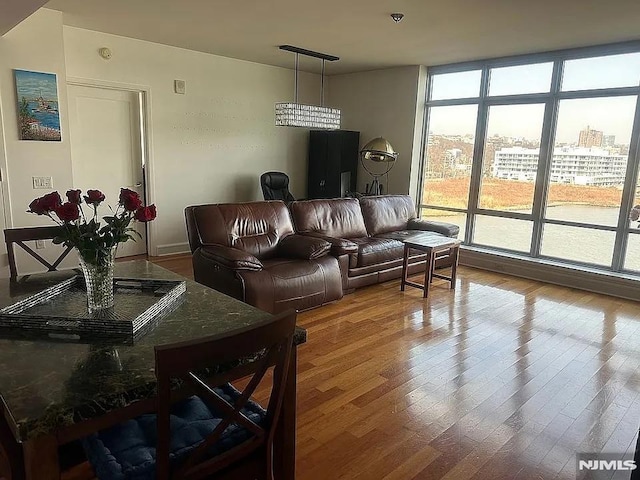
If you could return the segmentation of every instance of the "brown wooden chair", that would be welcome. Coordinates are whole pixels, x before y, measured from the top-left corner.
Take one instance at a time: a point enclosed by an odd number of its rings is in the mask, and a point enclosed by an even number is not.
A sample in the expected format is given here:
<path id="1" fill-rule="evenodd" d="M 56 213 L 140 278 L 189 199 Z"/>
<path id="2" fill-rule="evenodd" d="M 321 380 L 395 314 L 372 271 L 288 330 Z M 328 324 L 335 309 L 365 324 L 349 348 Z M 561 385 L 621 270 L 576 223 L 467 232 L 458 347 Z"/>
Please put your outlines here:
<path id="1" fill-rule="evenodd" d="M 138 478 L 175 479 L 192 480 L 206 478 L 246 480 L 251 479 L 273 480 L 272 460 L 275 426 L 281 411 L 296 319 L 295 312 L 286 312 L 257 327 L 244 328 L 235 332 L 181 343 L 155 347 L 158 388 L 158 415 L 145 415 L 84 439 L 85 450 L 98 478 L 106 480 L 134 475 Z M 271 389 L 266 410 L 250 399 L 257 387 L 272 368 Z M 227 383 L 241 378 L 246 387 L 241 391 Z M 213 373 L 208 366 L 227 366 Z"/>
<path id="2" fill-rule="evenodd" d="M 21 445 L 17 442 L 2 413 L 0 413 L 0 478 L 7 480 L 21 480 L 25 479 L 23 454 Z"/>
<path id="3" fill-rule="evenodd" d="M 50 263 L 25 243 L 29 241 L 46 240 L 52 239 L 57 235 L 59 226 L 47 226 L 45 227 L 38 227 L 16 228 L 5 229 L 4 233 L 9 262 L 10 278 L 12 281 L 16 281 L 18 277 L 15 255 L 14 244 L 18 245 L 30 255 L 37 260 L 50 271 L 56 271 L 58 267 L 73 248 L 67 246 L 57 259 L 52 263 Z"/>

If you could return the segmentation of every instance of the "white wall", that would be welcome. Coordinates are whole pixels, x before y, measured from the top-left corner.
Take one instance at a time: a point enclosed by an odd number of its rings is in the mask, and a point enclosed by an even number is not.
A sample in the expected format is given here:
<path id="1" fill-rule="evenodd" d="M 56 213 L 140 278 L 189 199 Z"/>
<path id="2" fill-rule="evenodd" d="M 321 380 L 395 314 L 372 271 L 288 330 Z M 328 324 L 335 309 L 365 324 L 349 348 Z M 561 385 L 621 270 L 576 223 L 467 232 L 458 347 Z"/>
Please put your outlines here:
<path id="1" fill-rule="evenodd" d="M 185 206 L 197 203 L 260 200 L 262 196 L 259 186 L 259 174 L 272 169 L 289 173 L 293 196 L 305 197 L 306 184 L 308 131 L 274 126 L 274 102 L 291 100 L 293 93 L 293 72 L 289 70 L 65 26 L 64 37 L 67 77 L 139 85 L 150 89 L 151 137 L 151 200 L 158 205 L 158 219 L 153 223 L 155 240 L 159 254 L 185 250 L 186 235 L 183 212 Z M 301 94 L 316 95 L 319 88 L 317 75 L 305 75 Z M 174 79 L 186 80 L 186 95 L 178 95 L 173 92 Z M 99 47 L 109 46 L 113 53 L 111 60 L 105 61 L 97 54 Z"/>
<path id="2" fill-rule="evenodd" d="M 28 205 L 34 198 L 48 192 L 32 189 L 32 176 L 52 176 L 55 189 L 63 192 L 72 186 L 71 163 L 68 122 L 66 108 L 66 74 L 62 30 L 62 14 L 51 10 L 41 9 L 0 38 L 0 95 L 3 135 L 0 135 L 0 149 L 4 150 L 5 164 L 0 166 L 5 172 L 7 178 L 2 187 L 8 187 L 8 194 L 5 198 L 8 225 L 15 227 L 46 225 L 52 224 L 49 219 L 26 213 Z M 53 73 L 57 74 L 62 138 L 62 142 L 22 141 L 18 139 L 17 104 L 13 69 L 19 69 Z M 25 267 L 21 270 L 29 271 L 38 264 L 33 261 L 25 263 L 24 256 L 20 256 Z M 55 252 L 42 251 L 43 257 L 56 258 Z M 4 156 L 0 154 L 0 162 Z"/>
<path id="3" fill-rule="evenodd" d="M 388 193 L 416 195 L 421 145 L 426 79 L 426 72 L 423 67 L 415 66 L 404 67 L 332 76 L 330 79 L 329 104 L 342 110 L 342 129 L 361 131 L 360 141 L 362 146 L 375 137 L 381 136 L 387 139 L 399 154 L 398 160 L 389 174 Z M 358 174 L 358 190 L 364 192 L 365 184 L 371 182 L 371 176 L 365 172 L 360 164 Z"/>

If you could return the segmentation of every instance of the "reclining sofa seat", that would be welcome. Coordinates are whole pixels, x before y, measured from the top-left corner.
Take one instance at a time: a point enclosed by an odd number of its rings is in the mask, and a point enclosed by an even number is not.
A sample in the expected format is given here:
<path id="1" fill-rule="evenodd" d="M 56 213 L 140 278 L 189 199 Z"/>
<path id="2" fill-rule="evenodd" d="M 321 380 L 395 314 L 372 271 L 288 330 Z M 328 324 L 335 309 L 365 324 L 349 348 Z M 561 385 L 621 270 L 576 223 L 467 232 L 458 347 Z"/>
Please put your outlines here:
<path id="1" fill-rule="evenodd" d="M 459 232 L 459 227 L 448 223 L 428 221 L 416 218 L 415 206 L 411 197 L 407 195 L 383 195 L 351 199 L 310 200 L 294 202 L 289 205 L 298 233 L 328 241 L 332 245 L 331 252 L 339 261 L 341 270 L 344 290 L 349 291 L 356 288 L 401 277 L 402 265 L 404 249 L 403 240 L 418 236 L 441 235 L 455 238 Z M 424 272 L 426 257 L 425 253 L 415 252 L 409 258 L 409 273 Z M 437 259 L 436 267 L 441 268 L 451 265 L 448 258 Z"/>
<path id="2" fill-rule="evenodd" d="M 289 211 L 282 201 L 260 202 L 190 206 L 185 209 L 187 229 L 196 281 L 271 313 L 277 313 L 290 308 L 302 310 L 314 307 L 340 299 L 343 295 L 341 275 L 337 259 L 328 254 L 331 245 L 323 240 L 295 234 Z"/>

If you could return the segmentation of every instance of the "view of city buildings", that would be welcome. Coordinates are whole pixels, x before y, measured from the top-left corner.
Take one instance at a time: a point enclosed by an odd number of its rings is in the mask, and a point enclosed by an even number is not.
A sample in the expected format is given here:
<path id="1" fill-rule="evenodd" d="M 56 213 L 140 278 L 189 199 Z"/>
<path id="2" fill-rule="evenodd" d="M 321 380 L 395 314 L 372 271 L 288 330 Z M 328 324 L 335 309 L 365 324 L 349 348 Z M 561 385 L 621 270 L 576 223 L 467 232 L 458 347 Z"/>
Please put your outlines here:
<path id="1" fill-rule="evenodd" d="M 625 180 L 628 150 L 628 145 L 616 144 L 615 135 L 609 135 L 588 126 L 579 132 L 577 142 L 570 144 L 557 144 L 553 153 L 550 182 L 577 185 L 608 187 L 622 186 Z M 506 180 L 534 182 L 537 174 L 540 153 L 539 142 L 522 138 L 504 137 L 495 135 L 488 138 L 485 147 L 483 167 L 483 176 Z M 427 178 L 446 178 L 466 176 L 470 175 L 473 156 L 474 140 L 473 135 L 447 135 L 429 134 L 429 157 Z"/>

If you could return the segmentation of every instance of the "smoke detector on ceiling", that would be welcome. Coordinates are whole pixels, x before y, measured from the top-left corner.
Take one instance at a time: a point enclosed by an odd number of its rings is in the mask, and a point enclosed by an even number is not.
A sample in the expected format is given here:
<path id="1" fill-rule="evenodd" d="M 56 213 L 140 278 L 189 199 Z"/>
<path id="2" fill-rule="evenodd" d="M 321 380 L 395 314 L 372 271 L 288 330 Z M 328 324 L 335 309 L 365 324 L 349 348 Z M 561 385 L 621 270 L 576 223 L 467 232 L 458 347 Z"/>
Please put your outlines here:
<path id="1" fill-rule="evenodd" d="M 391 17 L 395 23 L 398 23 L 403 19 L 404 15 L 403 13 L 393 13 L 390 15 Z"/>

